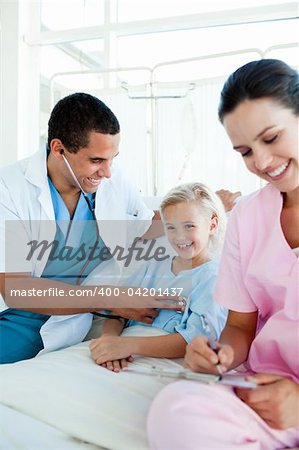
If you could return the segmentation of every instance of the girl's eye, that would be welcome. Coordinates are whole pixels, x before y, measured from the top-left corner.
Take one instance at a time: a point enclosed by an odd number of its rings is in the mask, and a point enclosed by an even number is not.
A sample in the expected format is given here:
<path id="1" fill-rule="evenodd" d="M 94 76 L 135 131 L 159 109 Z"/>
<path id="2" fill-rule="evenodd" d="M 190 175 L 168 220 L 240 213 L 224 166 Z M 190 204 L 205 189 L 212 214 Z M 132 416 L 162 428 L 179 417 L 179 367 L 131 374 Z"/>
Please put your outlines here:
<path id="1" fill-rule="evenodd" d="M 166 227 L 167 231 L 171 231 L 174 230 L 174 227 L 168 226 Z"/>
<path id="2" fill-rule="evenodd" d="M 264 139 L 264 141 L 266 144 L 270 144 L 276 140 L 278 135 L 275 135 L 275 136 L 269 139 Z"/>
<path id="3" fill-rule="evenodd" d="M 192 224 L 186 224 L 186 228 L 189 229 L 191 229 L 195 226 Z"/>

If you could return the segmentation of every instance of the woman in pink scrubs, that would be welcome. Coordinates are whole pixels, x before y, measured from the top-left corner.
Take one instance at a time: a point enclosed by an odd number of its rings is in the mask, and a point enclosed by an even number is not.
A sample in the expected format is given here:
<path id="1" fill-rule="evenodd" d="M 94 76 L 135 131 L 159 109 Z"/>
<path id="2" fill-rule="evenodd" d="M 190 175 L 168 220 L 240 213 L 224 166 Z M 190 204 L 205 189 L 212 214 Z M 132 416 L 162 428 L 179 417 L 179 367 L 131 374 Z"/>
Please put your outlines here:
<path id="1" fill-rule="evenodd" d="M 299 297 L 298 293 L 299 201 L 298 135 L 299 93 L 298 73 L 281 61 L 268 59 L 249 63 L 239 69 L 230 76 L 223 87 L 219 109 L 219 117 L 235 149 L 242 157 L 249 171 L 257 175 L 268 183 L 265 187 L 240 201 L 231 214 L 215 294 L 216 301 L 230 310 L 227 322 L 218 344 L 218 353 L 212 351 L 205 337 L 199 336 L 188 345 L 185 361 L 187 367 L 195 371 L 217 373 L 216 364 L 225 372 L 243 365 L 241 370 L 259 385 L 253 389 L 235 388 L 184 381 L 169 384 L 157 397 L 153 403 L 148 420 L 149 439 L 152 449 L 175 450 L 225 449 L 230 450 L 275 450 L 293 447 L 299 444 Z"/>

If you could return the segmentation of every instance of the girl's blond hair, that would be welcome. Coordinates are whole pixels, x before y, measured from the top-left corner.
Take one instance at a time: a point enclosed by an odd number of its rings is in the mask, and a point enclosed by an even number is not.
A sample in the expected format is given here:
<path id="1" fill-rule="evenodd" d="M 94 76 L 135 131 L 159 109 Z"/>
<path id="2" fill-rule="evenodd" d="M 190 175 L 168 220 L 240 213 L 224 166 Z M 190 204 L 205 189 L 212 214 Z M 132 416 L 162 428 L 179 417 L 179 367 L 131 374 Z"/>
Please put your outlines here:
<path id="1" fill-rule="evenodd" d="M 227 221 L 224 207 L 220 199 L 212 190 L 202 183 L 196 182 L 192 182 L 175 187 L 168 192 L 162 200 L 160 207 L 161 216 L 163 217 L 163 212 L 166 207 L 175 205 L 184 202 L 197 202 L 201 212 L 208 218 L 211 218 L 214 214 L 218 219 L 218 224 L 216 232 L 211 235 L 209 243 L 209 250 L 212 256 L 216 256 L 221 253 Z"/>

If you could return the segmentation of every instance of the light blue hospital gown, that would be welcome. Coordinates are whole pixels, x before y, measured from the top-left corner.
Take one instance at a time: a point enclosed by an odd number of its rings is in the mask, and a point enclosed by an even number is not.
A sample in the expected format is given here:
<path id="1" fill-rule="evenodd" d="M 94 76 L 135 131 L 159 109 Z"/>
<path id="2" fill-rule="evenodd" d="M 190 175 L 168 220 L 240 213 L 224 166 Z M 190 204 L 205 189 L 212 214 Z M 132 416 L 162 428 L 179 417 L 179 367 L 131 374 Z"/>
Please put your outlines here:
<path id="1" fill-rule="evenodd" d="M 185 270 L 176 275 L 171 270 L 172 258 L 170 257 L 163 261 L 153 261 L 144 265 L 136 272 L 125 279 L 122 283 L 127 286 L 141 286 L 140 294 L 144 294 L 143 288 L 154 288 L 163 291 L 169 291 L 173 288 L 183 288 L 181 295 L 187 299 L 187 304 L 184 314 L 169 310 L 160 310 L 159 314 L 150 325 L 134 321 L 129 321 L 127 326 L 140 325 L 160 328 L 170 333 L 179 332 L 188 344 L 196 335 L 205 334 L 199 315 L 204 314 L 211 324 L 213 334 L 218 338 L 225 324 L 227 315 L 227 309 L 217 304 L 213 299 L 213 293 L 219 264 L 215 261 L 211 261 L 189 270 Z"/>

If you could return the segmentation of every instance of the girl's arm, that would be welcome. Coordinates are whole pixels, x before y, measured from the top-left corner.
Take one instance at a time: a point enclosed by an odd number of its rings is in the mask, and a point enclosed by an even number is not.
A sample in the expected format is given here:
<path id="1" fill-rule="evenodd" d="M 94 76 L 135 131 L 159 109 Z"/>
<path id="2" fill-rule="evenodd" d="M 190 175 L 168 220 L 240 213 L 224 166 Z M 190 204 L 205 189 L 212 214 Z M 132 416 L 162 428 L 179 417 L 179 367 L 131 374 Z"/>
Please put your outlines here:
<path id="1" fill-rule="evenodd" d="M 186 342 L 182 336 L 178 333 L 168 335 L 151 337 L 134 337 L 103 335 L 99 338 L 93 341 L 90 347 L 91 348 L 92 356 L 97 364 L 102 364 L 108 361 L 117 360 L 130 357 L 133 354 L 145 356 L 171 358 L 179 358 L 184 356 L 186 347 Z"/>
<path id="2" fill-rule="evenodd" d="M 130 339 L 132 340 L 130 344 L 128 344 L 132 346 L 132 353 L 144 356 L 167 358 L 179 358 L 184 357 L 186 346 L 187 344 L 184 338 L 178 333 L 174 333 L 167 335 L 162 336 L 146 337 L 141 337 L 123 338 L 126 339 Z"/>
<path id="3" fill-rule="evenodd" d="M 124 327 L 125 323 L 125 319 L 106 319 L 105 318 L 101 336 L 106 335 L 115 336 L 119 336 L 121 333 Z"/>

